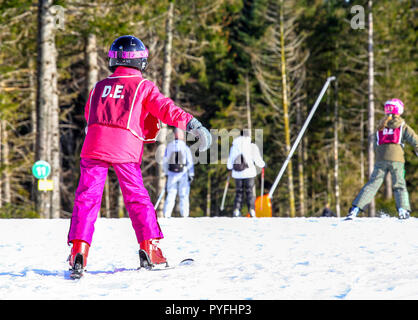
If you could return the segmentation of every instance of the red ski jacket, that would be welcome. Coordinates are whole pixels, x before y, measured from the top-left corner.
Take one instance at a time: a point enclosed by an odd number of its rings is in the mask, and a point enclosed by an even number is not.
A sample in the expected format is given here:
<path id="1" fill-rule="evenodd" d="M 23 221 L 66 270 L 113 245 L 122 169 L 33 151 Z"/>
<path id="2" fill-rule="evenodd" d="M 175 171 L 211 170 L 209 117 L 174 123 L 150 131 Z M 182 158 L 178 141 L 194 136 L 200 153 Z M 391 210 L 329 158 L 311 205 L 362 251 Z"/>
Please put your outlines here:
<path id="1" fill-rule="evenodd" d="M 188 122 L 194 117 L 177 106 L 172 100 L 162 95 L 154 83 L 142 77 L 141 72 L 135 69 L 126 67 L 118 67 L 112 75 L 97 83 L 90 93 L 85 108 L 85 117 L 87 122 L 86 135 L 81 154 L 81 158 L 89 158 L 102 160 L 115 163 L 134 162 L 141 162 L 144 143 L 155 142 L 160 128 L 160 120 L 169 125 L 185 130 Z"/>

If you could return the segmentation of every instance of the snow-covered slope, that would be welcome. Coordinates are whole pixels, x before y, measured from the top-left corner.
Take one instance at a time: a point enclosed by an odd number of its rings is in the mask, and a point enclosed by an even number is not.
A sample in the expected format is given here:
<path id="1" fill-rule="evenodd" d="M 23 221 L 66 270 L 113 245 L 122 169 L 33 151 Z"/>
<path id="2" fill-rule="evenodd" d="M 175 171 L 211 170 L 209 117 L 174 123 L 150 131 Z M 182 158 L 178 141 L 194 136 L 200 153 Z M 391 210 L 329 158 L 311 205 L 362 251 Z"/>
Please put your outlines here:
<path id="1" fill-rule="evenodd" d="M 184 258 L 191 257 L 196 260 L 194 265 L 168 270 L 151 272 L 143 270 L 138 271 L 137 243 L 129 219 L 98 219 L 88 262 L 88 273 L 79 281 L 69 280 L 67 258 L 70 250 L 66 243 L 69 221 L 65 219 L 53 220 L 28 219 L 18 220 L 0 220 L 0 299 L 185 299 L 418 299 L 418 219 L 414 218 L 404 221 L 393 218 L 363 218 L 353 221 L 343 221 L 337 218 L 187 218 L 160 219 L 160 224 L 166 238 L 160 244 L 172 265 Z"/>

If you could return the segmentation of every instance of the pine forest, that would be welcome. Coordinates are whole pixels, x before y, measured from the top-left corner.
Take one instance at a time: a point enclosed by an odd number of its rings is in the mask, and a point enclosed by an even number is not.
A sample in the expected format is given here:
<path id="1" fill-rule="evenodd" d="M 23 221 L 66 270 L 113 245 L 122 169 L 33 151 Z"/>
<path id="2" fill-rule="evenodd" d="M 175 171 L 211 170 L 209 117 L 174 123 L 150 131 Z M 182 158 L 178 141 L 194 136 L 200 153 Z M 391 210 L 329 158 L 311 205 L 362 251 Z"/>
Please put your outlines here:
<path id="1" fill-rule="evenodd" d="M 225 199 L 225 210 L 220 209 L 228 174 L 222 141 L 231 146 L 234 132 L 249 128 L 266 164 L 263 186 L 260 173 L 255 180 L 256 197 L 269 191 L 323 86 L 329 77 L 334 77 L 272 197 L 273 217 L 319 217 L 326 203 L 339 216 L 344 217 L 357 194 L 371 174 L 375 160 L 372 138 L 384 114 L 384 102 L 393 98 L 401 99 L 406 107 L 403 117 L 408 125 L 418 133 L 417 80 L 417 2 L 413 0 L 224 0 L 66 0 L 0 0 L 0 218 L 71 218 L 80 172 L 80 153 L 85 136 L 84 106 L 95 83 L 111 74 L 108 67 L 108 51 L 113 41 L 121 35 L 133 35 L 141 40 L 149 51 L 148 66 L 143 76 L 157 84 L 162 93 L 201 121 L 213 133 L 214 141 L 208 153 L 196 154 L 195 174 L 190 193 L 190 217 L 232 215 L 235 183 L 232 178 Z M 163 124 L 157 143 L 145 144 L 141 166 L 144 183 L 154 204 L 167 183 L 157 155 L 172 136 L 172 127 Z M 100 216 L 111 218 L 128 217 L 116 174 L 110 168 L 103 193 Z M 405 144 L 405 173 L 413 217 L 418 211 L 418 158 L 410 145 Z M 397 214 L 390 176 L 386 175 L 385 181 L 366 213 L 372 217 L 382 213 Z M 38 179 L 32 174 L 32 166 L 39 160 L 48 161 L 51 169 L 48 179 L 52 181 L 52 190 L 40 191 Z M 161 218 L 162 202 L 156 211 Z"/>

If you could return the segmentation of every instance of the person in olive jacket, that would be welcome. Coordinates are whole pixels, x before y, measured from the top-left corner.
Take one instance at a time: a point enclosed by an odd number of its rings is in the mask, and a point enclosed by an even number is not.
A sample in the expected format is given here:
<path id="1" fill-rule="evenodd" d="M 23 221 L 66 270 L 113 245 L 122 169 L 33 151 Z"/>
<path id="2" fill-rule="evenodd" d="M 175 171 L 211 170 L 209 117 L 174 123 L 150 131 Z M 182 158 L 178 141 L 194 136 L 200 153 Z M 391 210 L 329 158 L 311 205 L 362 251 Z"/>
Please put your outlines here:
<path id="1" fill-rule="evenodd" d="M 404 105 L 400 99 L 392 99 L 385 103 L 385 116 L 379 124 L 374 140 L 376 159 L 374 170 L 369 180 L 354 200 L 347 216 L 345 220 L 351 220 L 372 201 L 383 182 L 387 173 L 390 172 L 392 179 L 392 185 L 398 213 L 400 219 L 406 219 L 410 217 L 411 210 L 405 178 L 405 172 L 404 143 L 406 142 L 413 147 L 416 155 L 418 156 L 418 136 L 411 127 L 407 125 L 401 116 L 404 110 Z"/>

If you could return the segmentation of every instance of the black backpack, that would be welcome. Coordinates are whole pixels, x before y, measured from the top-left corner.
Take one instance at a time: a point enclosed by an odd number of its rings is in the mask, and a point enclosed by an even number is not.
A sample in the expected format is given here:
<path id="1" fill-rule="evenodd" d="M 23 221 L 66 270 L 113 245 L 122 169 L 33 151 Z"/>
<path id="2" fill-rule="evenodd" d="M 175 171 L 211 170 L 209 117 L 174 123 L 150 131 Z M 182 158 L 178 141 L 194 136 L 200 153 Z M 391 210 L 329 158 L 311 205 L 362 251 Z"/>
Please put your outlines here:
<path id="1" fill-rule="evenodd" d="M 243 156 L 243 154 L 241 154 L 235 158 L 233 165 L 233 170 L 236 171 L 242 171 L 248 168 L 248 165 Z"/>
<path id="2" fill-rule="evenodd" d="M 168 170 L 172 172 L 182 172 L 185 165 L 184 157 L 182 152 L 176 151 L 171 153 L 168 164 Z"/>

